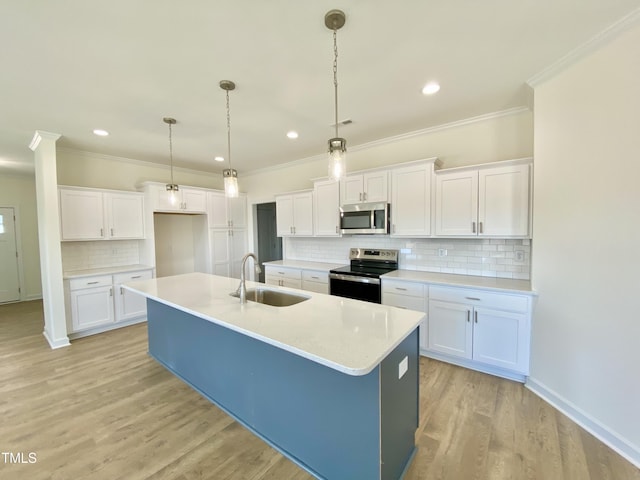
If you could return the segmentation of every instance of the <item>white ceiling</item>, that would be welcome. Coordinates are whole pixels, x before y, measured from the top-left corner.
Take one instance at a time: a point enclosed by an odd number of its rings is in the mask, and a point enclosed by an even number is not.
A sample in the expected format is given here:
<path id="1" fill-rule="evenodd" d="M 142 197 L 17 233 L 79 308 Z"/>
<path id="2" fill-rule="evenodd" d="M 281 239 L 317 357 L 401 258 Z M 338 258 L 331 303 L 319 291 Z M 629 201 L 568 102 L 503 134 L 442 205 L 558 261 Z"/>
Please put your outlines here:
<path id="1" fill-rule="evenodd" d="M 32 153 L 27 147 L 36 129 L 59 133 L 61 147 L 168 164 L 168 128 L 161 118 L 169 115 L 178 119 L 173 131 L 175 165 L 218 173 L 225 166 L 212 160 L 215 155 L 226 155 L 225 95 L 217 83 L 228 78 L 238 85 L 231 94 L 232 164 L 242 173 L 324 153 L 333 131 L 332 34 L 324 25 L 324 14 L 335 7 L 344 10 L 348 22 L 338 33 L 340 120 L 351 119 L 354 123 L 339 130 L 350 146 L 486 113 L 527 105 L 529 94 L 526 81 L 638 8 L 639 0 L 408 0 L 393 2 L 378 0 L 243 0 L 225 1 L 113 0 L 109 2 L 80 2 L 76 0 L 3 1 L 0 5 L 0 169 L 26 173 L 32 170 Z M 436 79 L 443 89 L 430 98 L 421 94 L 423 84 Z M 288 140 L 285 133 L 293 128 L 301 134 L 297 140 Z M 94 127 L 111 132 L 105 139 L 92 134 Z"/>

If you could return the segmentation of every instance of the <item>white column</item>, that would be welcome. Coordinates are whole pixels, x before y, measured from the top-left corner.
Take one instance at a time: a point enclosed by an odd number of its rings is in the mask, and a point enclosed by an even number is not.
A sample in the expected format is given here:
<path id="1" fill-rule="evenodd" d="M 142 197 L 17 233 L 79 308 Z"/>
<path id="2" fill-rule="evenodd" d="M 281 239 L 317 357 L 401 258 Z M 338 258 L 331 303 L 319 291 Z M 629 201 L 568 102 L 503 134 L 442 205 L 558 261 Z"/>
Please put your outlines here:
<path id="1" fill-rule="evenodd" d="M 53 349 L 70 345 L 67 334 L 63 284 L 63 276 L 60 241 L 58 197 L 57 186 L 56 142 L 62 135 L 37 130 L 29 147 L 34 152 L 35 174 L 39 242 L 42 289 L 45 324 L 43 334 Z"/>

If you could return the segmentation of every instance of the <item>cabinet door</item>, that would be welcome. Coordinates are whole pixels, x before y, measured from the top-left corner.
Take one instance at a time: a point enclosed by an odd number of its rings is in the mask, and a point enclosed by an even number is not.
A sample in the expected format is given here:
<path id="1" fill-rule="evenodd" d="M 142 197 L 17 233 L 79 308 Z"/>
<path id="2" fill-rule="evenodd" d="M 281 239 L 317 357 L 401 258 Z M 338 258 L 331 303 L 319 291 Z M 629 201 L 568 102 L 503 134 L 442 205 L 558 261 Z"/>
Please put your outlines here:
<path id="1" fill-rule="evenodd" d="M 293 233 L 297 236 L 313 236 L 313 192 L 304 192 L 306 193 L 295 194 L 293 197 Z"/>
<path id="2" fill-rule="evenodd" d="M 207 211 L 209 228 L 220 228 L 222 229 L 230 227 L 228 215 L 227 200 L 223 192 L 207 192 L 207 199 L 208 207 Z"/>
<path id="3" fill-rule="evenodd" d="M 59 194 L 60 206 L 61 240 L 100 240 L 106 238 L 104 209 L 103 206 L 103 193 L 94 191 L 60 189 Z"/>
<path id="4" fill-rule="evenodd" d="M 430 350 L 469 359 L 472 359 L 472 353 L 473 329 L 471 321 L 472 308 L 467 305 L 430 300 L 429 302 L 428 321 L 428 345 Z"/>
<path id="5" fill-rule="evenodd" d="M 465 171 L 463 172 L 456 172 L 436 174 L 436 235 L 451 236 L 464 236 L 477 235 L 477 211 L 478 189 L 478 171 Z"/>
<path id="6" fill-rule="evenodd" d="M 113 304 L 113 286 L 102 286 L 104 287 L 91 288 L 73 291 L 70 294 L 71 302 L 72 320 L 74 331 L 78 331 L 106 324 L 113 323 L 114 319 Z"/>
<path id="7" fill-rule="evenodd" d="M 230 276 L 234 278 L 240 278 L 242 259 L 247 252 L 247 231 L 244 229 L 233 229 L 229 232 L 231 233 L 230 238 L 231 243 L 230 247 L 231 269 Z M 251 265 L 247 267 L 247 278 L 252 278 L 249 273 L 249 269 L 255 268 L 253 265 L 253 259 L 249 259 L 246 264 Z"/>
<path id="8" fill-rule="evenodd" d="M 293 235 L 293 195 L 286 195 L 284 196 L 280 196 L 276 198 L 276 224 L 277 236 L 281 237 L 284 236 L 289 236 Z"/>
<path id="9" fill-rule="evenodd" d="M 207 209 L 207 198 L 206 191 L 187 188 L 181 189 L 182 193 L 182 203 L 181 208 L 186 211 L 193 212 L 200 212 L 204 213 Z"/>
<path id="10" fill-rule="evenodd" d="M 116 193 L 105 193 L 105 200 L 108 220 L 109 236 L 113 239 L 139 239 L 144 238 L 144 211 L 143 196 L 138 194 Z"/>
<path id="11" fill-rule="evenodd" d="M 391 236 L 425 236 L 431 234 L 431 165 L 420 165 L 391 170 L 391 180 L 392 205 L 391 212 Z"/>
<path id="12" fill-rule="evenodd" d="M 426 310 L 426 298 L 421 296 L 417 296 L 401 295 L 387 291 L 383 283 L 382 302 L 384 304 L 401 308 L 425 312 Z M 420 323 L 419 338 L 420 349 L 428 349 L 428 326 L 427 317 Z"/>
<path id="13" fill-rule="evenodd" d="M 231 198 L 227 199 L 227 203 L 229 219 L 231 222 L 231 227 L 236 228 L 246 228 L 247 224 L 247 197 L 243 194 L 239 194 L 239 196 L 235 198 Z"/>
<path id="14" fill-rule="evenodd" d="M 149 188 L 151 193 L 152 203 L 152 207 L 154 211 L 167 211 L 171 212 L 180 210 L 182 202 L 182 194 L 180 189 L 178 192 L 171 192 L 167 191 L 165 185 L 151 185 Z"/>
<path id="15" fill-rule="evenodd" d="M 122 288 L 121 284 L 126 282 L 152 278 L 152 272 L 148 270 L 147 271 L 131 272 L 114 275 L 115 301 L 115 322 L 146 316 L 146 298 L 143 296 Z"/>
<path id="16" fill-rule="evenodd" d="M 340 216 L 339 205 L 339 181 L 322 181 L 314 184 L 313 212 L 314 214 L 314 236 L 339 236 L 339 220 Z"/>
<path id="17" fill-rule="evenodd" d="M 478 230 L 479 235 L 492 236 L 528 236 L 529 224 L 529 165 L 518 165 L 479 170 Z"/>
<path id="18" fill-rule="evenodd" d="M 363 185 L 363 175 L 352 175 L 344 178 L 341 182 L 340 192 L 341 200 L 341 204 L 353 204 L 362 202 L 364 190 Z"/>
<path id="19" fill-rule="evenodd" d="M 473 339 L 473 359 L 477 361 L 526 374 L 528 373 L 529 342 L 527 315 L 518 313 L 498 311 L 480 307 L 476 307 L 473 313 L 474 320 Z"/>
<path id="20" fill-rule="evenodd" d="M 231 242 L 231 230 L 227 228 L 222 229 L 211 229 L 210 232 L 211 252 L 212 260 L 212 273 L 215 275 L 226 276 L 230 276 L 231 270 L 231 258 L 230 254 Z"/>
<path id="21" fill-rule="evenodd" d="M 363 174 L 363 202 L 388 202 L 388 171 L 383 171 L 381 172 L 375 172 Z"/>

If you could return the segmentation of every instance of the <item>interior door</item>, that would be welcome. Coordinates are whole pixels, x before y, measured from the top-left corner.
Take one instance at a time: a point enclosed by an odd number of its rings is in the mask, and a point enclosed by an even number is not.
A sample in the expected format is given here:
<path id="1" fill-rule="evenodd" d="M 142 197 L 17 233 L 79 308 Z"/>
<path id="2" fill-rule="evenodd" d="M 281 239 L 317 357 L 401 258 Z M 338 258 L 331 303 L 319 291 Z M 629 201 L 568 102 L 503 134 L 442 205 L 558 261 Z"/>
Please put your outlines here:
<path id="1" fill-rule="evenodd" d="M 0 270 L 2 273 L 0 276 L 0 303 L 15 301 L 20 300 L 17 249 L 15 223 L 14 209 L 2 207 L 0 210 Z"/>

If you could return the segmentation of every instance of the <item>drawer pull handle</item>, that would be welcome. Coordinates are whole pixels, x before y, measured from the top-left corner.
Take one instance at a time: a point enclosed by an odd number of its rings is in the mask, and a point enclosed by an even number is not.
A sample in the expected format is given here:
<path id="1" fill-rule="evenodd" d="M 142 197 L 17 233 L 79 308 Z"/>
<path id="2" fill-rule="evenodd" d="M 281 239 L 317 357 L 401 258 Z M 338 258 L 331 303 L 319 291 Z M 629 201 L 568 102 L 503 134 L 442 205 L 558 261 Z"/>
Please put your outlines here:
<path id="1" fill-rule="evenodd" d="M 472 297 L 465 297 L 465 299 L 470 300 L 476 301 L 480 301 L 481 300 L 480 298 Z"/>
<path id="2" fill-rule="evenodd" d="M 319 279 L 319 277 L 317 276 L 312 276 L 309 278 L 315 279 Z"/>
<path id="3" fill-rule="evenodd" d="M 141 278 L 141 275 L 135 275 L 137 276 L 132 276 L 131 279 L 134 279 Z"/>
<path id="4" fill-rule="evenodd" d="M 396 290 L 403 291 L 407 291 L 407 289 L 405 288 L 399 287 L 395 287 Z"/>
<path id="5" fill-rule="evenodd" d="M 93 281 L 91 282 L 87 282 L 87 286 L 88 285 L 98 284 L 100 282 L 98 281 Z"/>
<path id="6" fill-rule="evenodd" d="M 470 322 L 470 310 L 467 310 L 467 322 Z"/>

